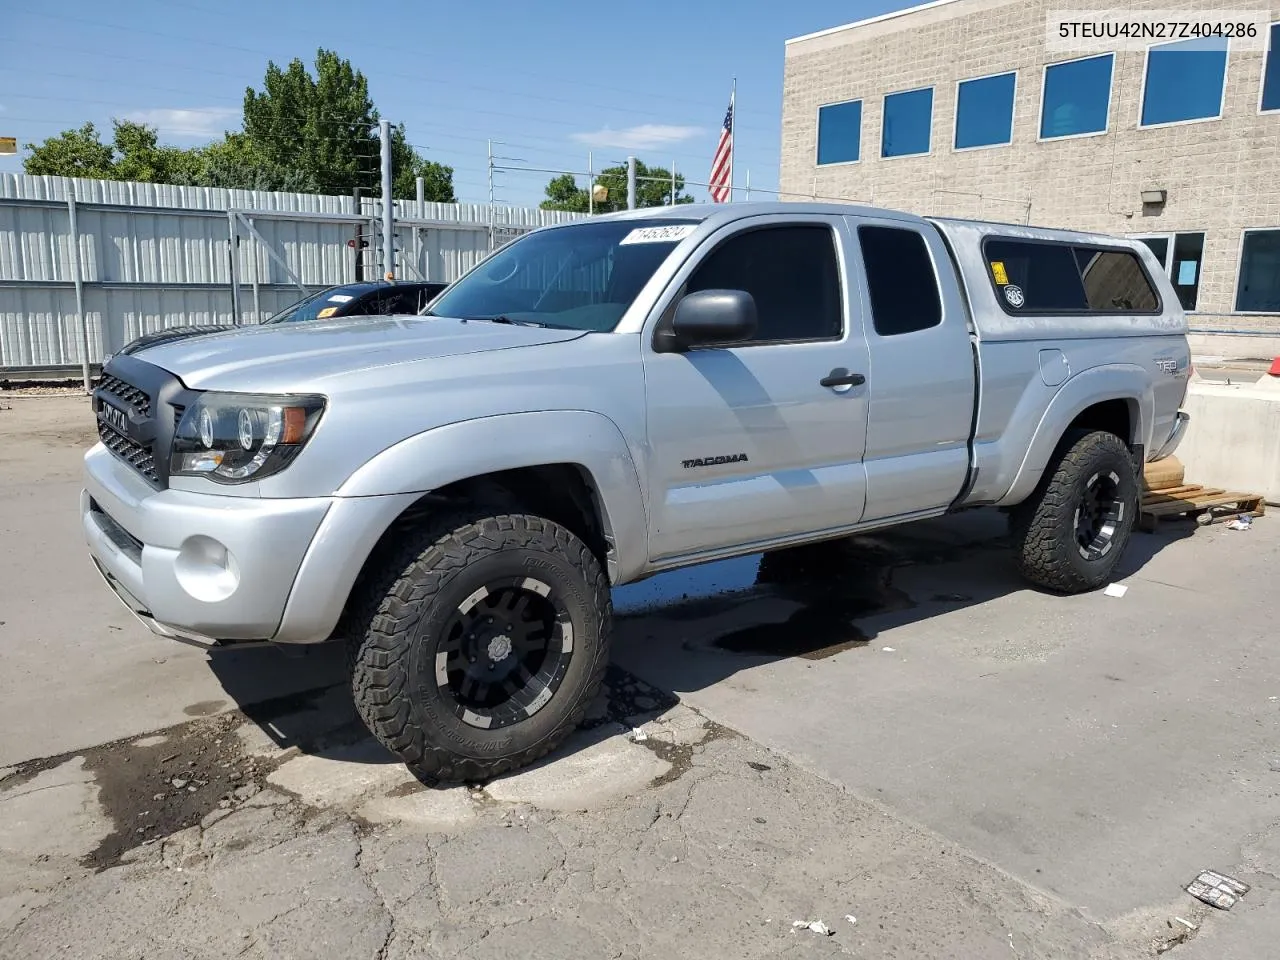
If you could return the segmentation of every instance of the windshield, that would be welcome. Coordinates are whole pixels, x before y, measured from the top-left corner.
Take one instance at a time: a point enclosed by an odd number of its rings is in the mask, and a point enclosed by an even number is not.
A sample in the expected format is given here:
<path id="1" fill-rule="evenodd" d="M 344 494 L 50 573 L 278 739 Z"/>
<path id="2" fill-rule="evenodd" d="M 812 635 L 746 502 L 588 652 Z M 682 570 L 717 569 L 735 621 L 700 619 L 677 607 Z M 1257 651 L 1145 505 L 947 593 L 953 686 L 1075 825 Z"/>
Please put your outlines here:
<path id="1" fill-rule="evenodd" d="M 665 219 L 586 222 L 534 233 L 512 242 L 458 281 L 433 303 L 425 315 L 522 323 L 599 332 L 613 331 L 639 292 L 681 239 L 693 232 L 697 222 Z"/>
<path id="2" fill-rule="evenodd" d="M 337 308 L 349 302 L 362 292 L 359 288 L 336 287 L 326 289 L 305 297 L 264 321 L 263 324 L 310 321 L 317 319 L 320 312 L 327 308 Z"/>

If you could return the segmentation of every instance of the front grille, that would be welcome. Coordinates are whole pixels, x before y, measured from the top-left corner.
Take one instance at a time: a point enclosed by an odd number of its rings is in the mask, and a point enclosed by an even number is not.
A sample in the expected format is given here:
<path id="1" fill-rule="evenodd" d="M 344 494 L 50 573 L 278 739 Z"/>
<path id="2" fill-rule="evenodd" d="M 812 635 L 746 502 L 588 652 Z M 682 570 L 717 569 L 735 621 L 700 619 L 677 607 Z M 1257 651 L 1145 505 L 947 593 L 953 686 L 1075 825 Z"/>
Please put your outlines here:
<path id="1" fill-rule="evenodd" d="M 118 457 L 140 472 L 144 476 L 153 483 L 158 482 L 154 454 L 149 448 L 118 433 L 99 420 L 98 429 L 100 439 L 107 448 Z"/>
<path id="2" fill-rule="evenodd" d="M 142 417 L 149 417 L 151 409 L 151 399 L 146 392 L 110 374 L 106 374 L 100 380 L 99 387 L 103 392 L 111 395 L 127 405 L 135 408 Z"/>

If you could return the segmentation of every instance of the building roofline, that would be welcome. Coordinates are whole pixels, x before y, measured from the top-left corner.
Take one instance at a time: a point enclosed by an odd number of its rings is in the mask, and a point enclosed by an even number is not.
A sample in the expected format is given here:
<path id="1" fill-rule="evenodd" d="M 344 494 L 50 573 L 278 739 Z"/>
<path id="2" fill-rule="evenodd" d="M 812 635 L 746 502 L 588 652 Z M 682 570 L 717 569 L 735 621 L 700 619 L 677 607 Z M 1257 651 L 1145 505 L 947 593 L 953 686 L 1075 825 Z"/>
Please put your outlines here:
<path id="1" fill-rule="evenodd" d="M 962 0 L 929 0 L 929 2 L 917 4 L 894 11 L 872 17 L 826 29 L 785 40 L 785 46 L 827 36 L 916 13 L 925 10 L 962 2 Z"/>

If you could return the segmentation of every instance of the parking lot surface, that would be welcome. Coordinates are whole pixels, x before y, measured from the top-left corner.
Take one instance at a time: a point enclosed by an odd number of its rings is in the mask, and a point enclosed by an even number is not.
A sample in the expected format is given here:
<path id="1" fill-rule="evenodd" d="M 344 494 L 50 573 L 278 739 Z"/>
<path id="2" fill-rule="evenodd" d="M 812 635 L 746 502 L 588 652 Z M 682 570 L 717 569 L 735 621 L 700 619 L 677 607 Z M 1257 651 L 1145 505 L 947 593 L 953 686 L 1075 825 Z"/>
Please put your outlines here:
<path id="1" fill-rule="evenodd" d="M 1266 957 L 1280 938 L 1280 753 L 1273 594 L 1280 530 L 1266 517 L 1245 533 L 1175 522 L 1134 538 L 1122 569 L 1123 596 L 1052 597 L 1023 587 L 1001 542 L 1002 516 L 982 511 L 835 544 L 700 567 L 619 589 L 616 664 L 582 731 L 538 767 L 475 788 L 424 789 L 368 739 L 350 707 L 337 650 L 292 659 L 265 649 L 215 657 L 149 635 L 97 581 L 78 532 L 79 455 L 94 437 L 83 397 L 0 398 L 0 539 L 0 904 L 0 956 L 23 957 L 756 957 L 826 955 L 908 957 Z M 1208 867 L 1253 885 L 1230 913 L 1199 904 L 1182 887 Z"/>

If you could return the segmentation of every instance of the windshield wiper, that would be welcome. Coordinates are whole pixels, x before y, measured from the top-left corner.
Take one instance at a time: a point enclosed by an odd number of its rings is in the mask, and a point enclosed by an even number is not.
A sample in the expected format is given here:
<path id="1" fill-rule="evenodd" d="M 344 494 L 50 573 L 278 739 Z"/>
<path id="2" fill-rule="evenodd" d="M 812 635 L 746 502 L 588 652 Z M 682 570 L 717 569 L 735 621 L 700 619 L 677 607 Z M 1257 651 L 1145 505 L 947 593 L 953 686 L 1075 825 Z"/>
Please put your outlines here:
<path id="1" fill-rule="evenodd" d="M 480 316 L 463 318 L 469 321 L 479 321 L 539 328 L 548 328 L 553 325 L 536 321 L 515 319 L 505 315 L 497 315 L 495 316 Z"/>

